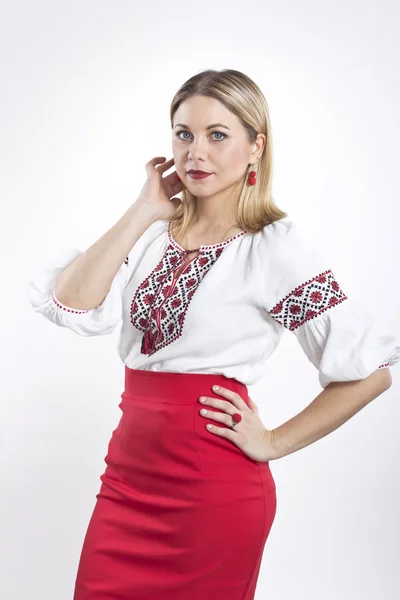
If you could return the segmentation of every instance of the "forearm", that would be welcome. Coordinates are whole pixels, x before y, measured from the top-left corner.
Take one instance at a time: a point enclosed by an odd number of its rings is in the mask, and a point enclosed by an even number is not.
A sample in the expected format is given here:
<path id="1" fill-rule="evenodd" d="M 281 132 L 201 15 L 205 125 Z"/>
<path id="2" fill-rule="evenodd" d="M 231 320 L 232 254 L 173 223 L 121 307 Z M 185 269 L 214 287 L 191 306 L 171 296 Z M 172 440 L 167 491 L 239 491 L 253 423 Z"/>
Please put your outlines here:
<path id="1" fill-rule="evenodd" d="M 124 260 L 131 250 L 136 242 L 155 219 L 151 214 L 140 206 L 133 204 L 126 212 L 120 220 L 72 263 L 66 267 L 57 280 L 55 294 L 59 301 L 69 307 L 80 309 L 90 309 L 95 308 L 102 303 L 110 288 L 113 280 Z"/>
<path id="2" fill-rule="evenodd" d="M 326 387 L 307 407 L 298 414 L 272 431 L 272 439 L 275 450 L 274 459 L 280 458 L 301 449 L 327 435 L 342 425 L 370 402 L 389 388 L 392 382 L 390 370 L 387 368 L 373 372 L 369 377 L 361 380 L 346 382 L 335 382 Z"/>

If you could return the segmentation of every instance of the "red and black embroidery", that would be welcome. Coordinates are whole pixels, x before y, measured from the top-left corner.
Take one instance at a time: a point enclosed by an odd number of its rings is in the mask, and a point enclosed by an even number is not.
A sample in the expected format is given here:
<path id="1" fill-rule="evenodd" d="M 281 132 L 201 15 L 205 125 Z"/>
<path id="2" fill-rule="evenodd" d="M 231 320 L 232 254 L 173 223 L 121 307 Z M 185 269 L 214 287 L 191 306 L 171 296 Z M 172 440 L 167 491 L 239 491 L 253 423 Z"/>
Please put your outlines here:
<path id="1" fill-rule="evenodd" d="M 307 321 L 316 317 L 320 314 L 344 301 L 347 297 L 339 286 L 331 270 L 328 270 L 299 286 L 289 293 L 284 299 L 277 303 L 269 313 L 274 319 L 283 325 L 289 330 L 294 331 Z M 380 369 L 388 367 L 390 363 L 386 362 L 377 367 Z"/>
<path id="2" fill-rule="evenodd" d="M 124 264 L 128 265 L 128 263 L 129 257 L 127 256 L 124 260 Z"/>
<path id="3" fill-rule="evenodd" d="M 291 331 L 295 330 L 307 321 L 316 317 L 323 312 L 337 305 L 347 299 L 347 297 L 339 286 L 331 270 L 327 270 L 314 278 L 297 287 L 292 291 L 282 300 L 277 303 L 269 312 L 274 319 Z"/>
<path id="4" fill-rule="evenodd" d="M 200 283 L 221 254 L 223 249 L 209 250 L 200 254 L 187 263 L 180 275 L 176 276 L 176 272 L 183 263 L 186 256 L 170 245 L 156 267 L 137 289 L 131 305 L 130 315 L 132 324 L 144 334 L 140 353 L 151 355 L 181 336 L 185 316 L 193 296 Z"/>
<path id="5" fill-rule="evenodd" d="M 222 243 L 208 246 L 199 246 L 200 253 L 191 260 L 182 268 L 187 253 L 171 236 L 171 222 L 168 226 L 168 237 L 169 243 L 160 261 L 156 267 L 137 289 L 131 305 L 130 318 L 133 325 L 144 333 L 141 348 L 141 353 L 150 355 L 173 342 L 182 335 L 185 317 L 191 301 L 202 280 L 221 255 L 225 246 L 247 232 L 243 231 Z"/>

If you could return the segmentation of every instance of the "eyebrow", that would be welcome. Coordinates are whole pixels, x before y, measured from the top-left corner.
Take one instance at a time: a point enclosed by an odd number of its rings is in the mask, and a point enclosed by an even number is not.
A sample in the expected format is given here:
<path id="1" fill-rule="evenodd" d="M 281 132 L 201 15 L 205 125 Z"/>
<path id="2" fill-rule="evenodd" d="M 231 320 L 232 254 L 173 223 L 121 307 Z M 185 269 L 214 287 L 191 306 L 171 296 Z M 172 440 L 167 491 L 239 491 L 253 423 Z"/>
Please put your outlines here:
<path id="1" fill-rule="evenodd" d="M 226 125 L 219 123 L 215 123 L 206 127 L 206 130 L 208 130 L 215 127 L 222 127 L 226 129 L 231 130 Z M 174 126 L 176 127 L 180 126 L 188 129 L 190 128 L 186 125 L 181 123 L 179 123 Z"/>

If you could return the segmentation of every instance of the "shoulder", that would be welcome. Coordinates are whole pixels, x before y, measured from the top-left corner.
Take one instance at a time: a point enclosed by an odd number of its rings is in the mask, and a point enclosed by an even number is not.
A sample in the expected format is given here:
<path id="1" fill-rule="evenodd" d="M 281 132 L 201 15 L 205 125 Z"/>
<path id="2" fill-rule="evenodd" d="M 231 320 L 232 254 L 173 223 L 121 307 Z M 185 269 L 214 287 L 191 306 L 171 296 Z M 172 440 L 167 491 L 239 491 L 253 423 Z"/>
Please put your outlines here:
<path id="1" fill-rule="evenodd" d="M 298 229 L 297 224 L 292 220 L 287 217 L 285 217 L 264 226 L 262 233 L 264 238 L 269 241 L 282 239 L 286 237 Z"/>
<path id="2" fill-rule="evenodd" d="M 329 271 L 329 266 L 326 256 L 322 254 L 314 241 L 310 237 L 303 228 L 288 218 L 284 218 L 266 226 L 263 230 L 261 236 L 261 262 L 263 271 L 266 277 L 266 289 L 269 304 L 274 303 L 280 298 Z"/>
<path id="3" fill-rule="evenodd" d="M 311 248 L 312 246 L 312 241 L 306 231 L 301 225 L 286 217 L 265 226 L 261 232 L 263 241 L 272 251 L 275 247 L 280 250 L 295 248 L 297 249 L 300 246 Z"/>
<path id="4" fill-rule="evenodd" d="M 293 221 L 287 218 L 284 218 L 265 226 L 261 233 L 261 243 L 265 258 L 269 258 L 269 263 L 278 267 L 296 267 L 302 265 L 309 265 L 312 269 L 322 260 L 318 249 L 313 241 L 303 228 Z"/>

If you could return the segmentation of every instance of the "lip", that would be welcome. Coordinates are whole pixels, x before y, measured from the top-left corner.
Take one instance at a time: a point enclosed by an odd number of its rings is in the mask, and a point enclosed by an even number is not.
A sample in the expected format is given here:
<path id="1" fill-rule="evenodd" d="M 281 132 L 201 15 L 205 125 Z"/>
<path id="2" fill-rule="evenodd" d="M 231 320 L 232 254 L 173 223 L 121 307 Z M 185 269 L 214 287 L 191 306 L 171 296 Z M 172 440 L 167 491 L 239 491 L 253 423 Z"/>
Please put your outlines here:
<path id="1" fill-rule="evenodd" d="M 188 173 L 189 176 L 194 179 L 203 179 L 213 174 L 211 173 L 203 172 L 203 171 L 190 170 Z"/>

